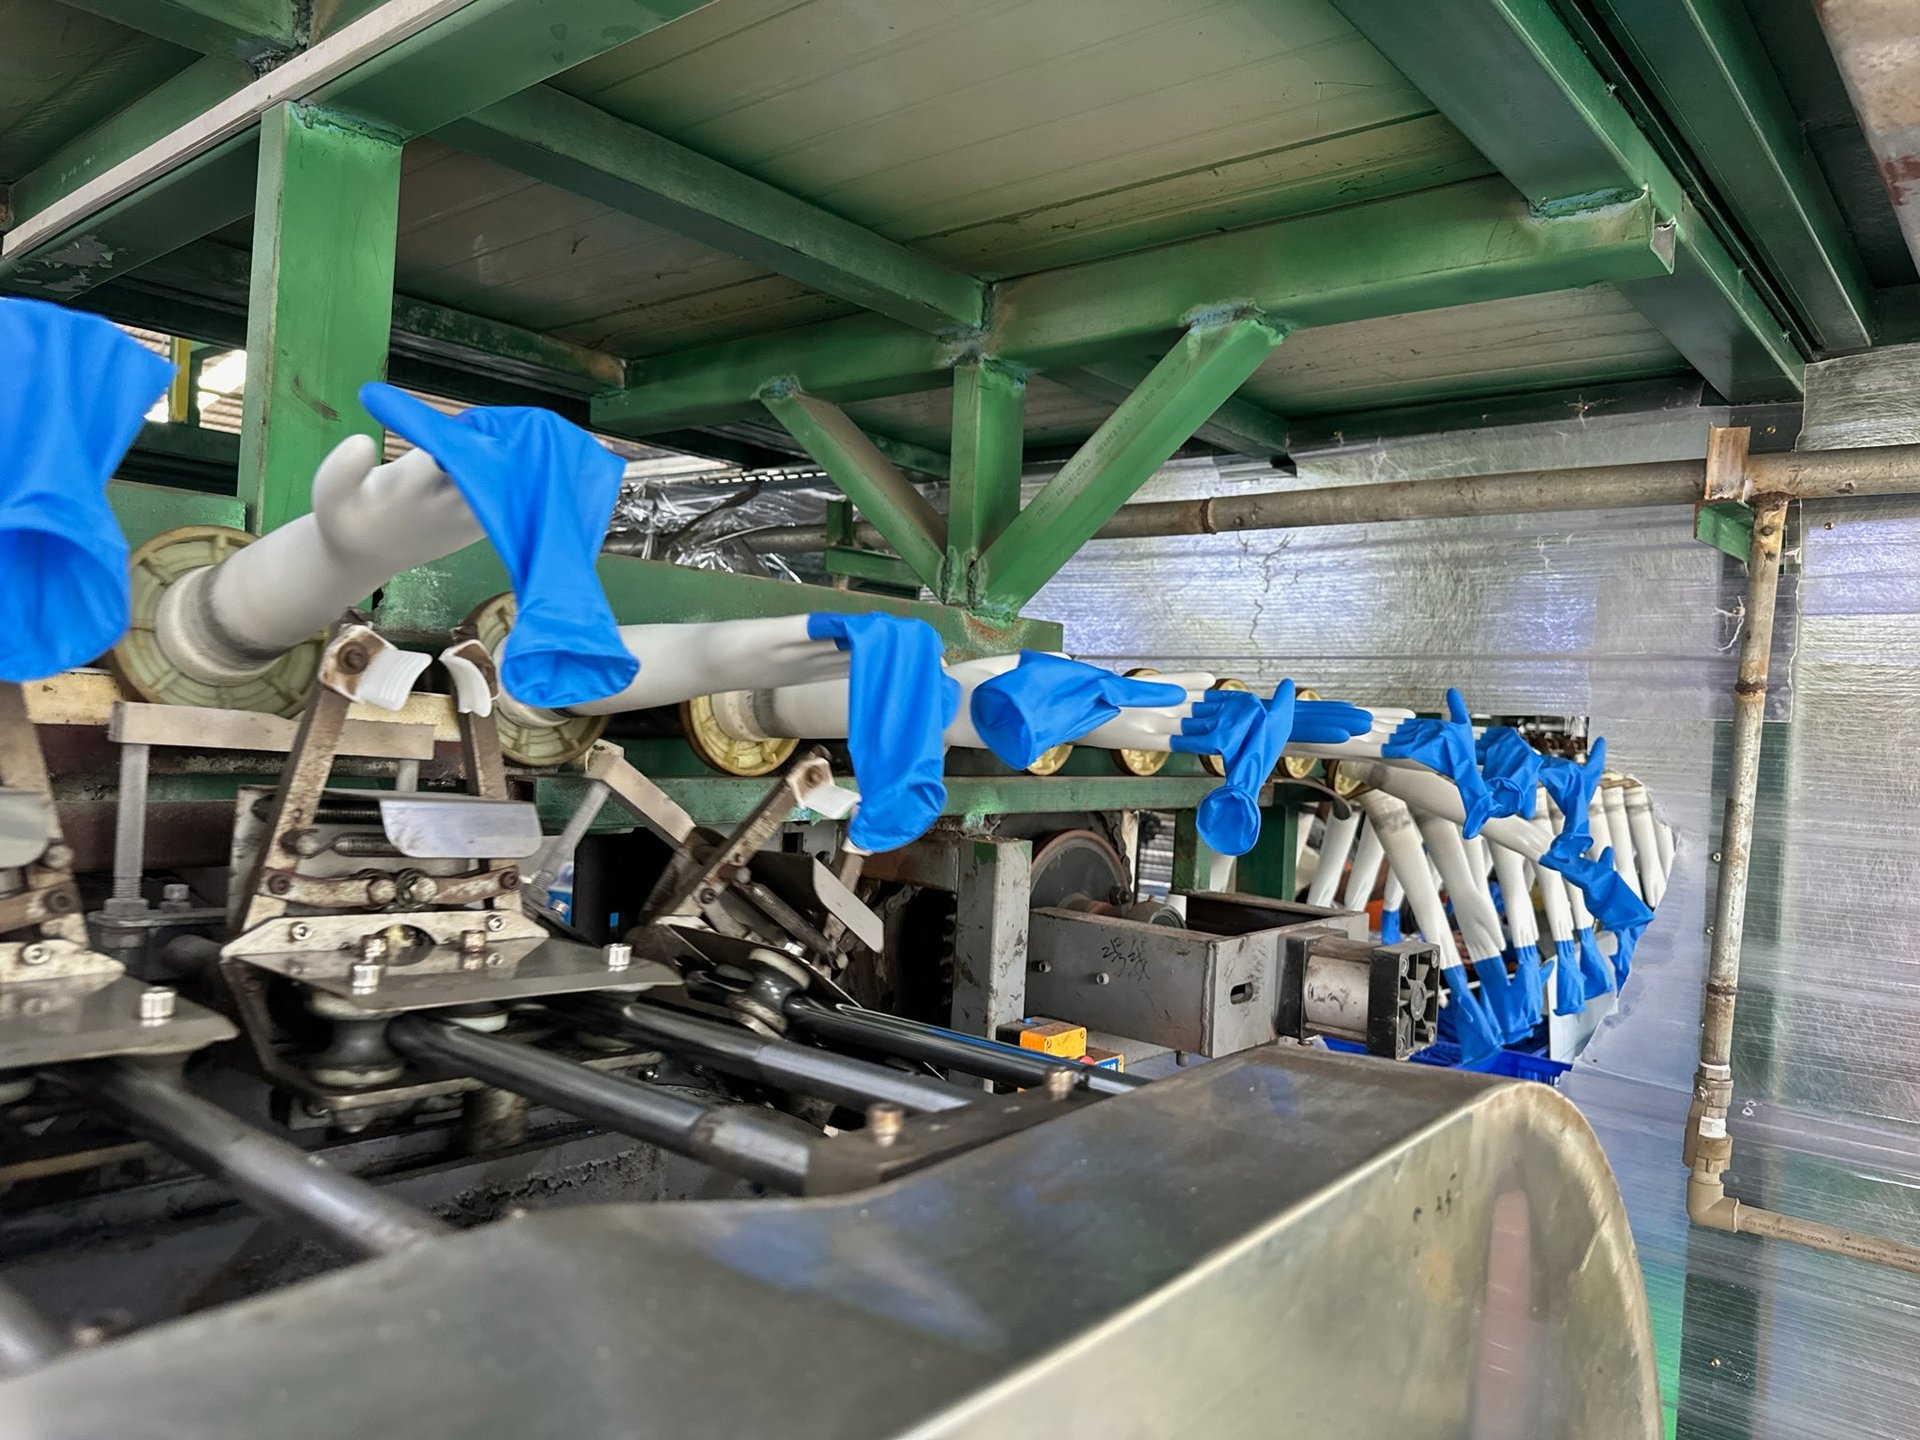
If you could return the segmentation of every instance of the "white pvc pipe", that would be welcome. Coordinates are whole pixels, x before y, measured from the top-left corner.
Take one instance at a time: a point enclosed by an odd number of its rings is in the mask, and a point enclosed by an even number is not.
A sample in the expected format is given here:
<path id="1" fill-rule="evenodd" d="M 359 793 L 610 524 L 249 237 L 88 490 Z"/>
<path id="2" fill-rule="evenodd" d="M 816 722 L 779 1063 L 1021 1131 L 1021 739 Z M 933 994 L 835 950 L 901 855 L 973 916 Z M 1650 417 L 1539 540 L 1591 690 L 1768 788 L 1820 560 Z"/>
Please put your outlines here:
<path id="1" fill-rule="evenodd" d="M 1324 825 L 1318 865 L 1307 894 L 1307 904 L 1319 906 L 1332 906 L 1336 900 L 1348 857 L 1360 828 L 1363 814 L 1357 809 L 1351 809 L 1344 818 L 1336 814 L 1329 816 Z"/>
<path id="2" fill-rule="evenodd" d="M 1465 839 L 1463 834 L 1463 842 L 1475 873 L 1484 886 L 1494 872 L 1490 846 L 1483 835 L 1477 835 L 1471 839 Z"/>
<path id="3" fill-rule="evenodd" d="M 1659 854 L 1659 841 L 1648 789 L 1639 781 L 1630 777 L 1622 788 L 1625 809 L 1634 848 L 1636 866 L 1640 879 L 1642 897 L 1650 907 L 1657 908 L 1664 895 L 1667 873 Z"/>
<path id="4" fill-rule="evenodd" d="M 1535 864 L 1532 877 L 1538 889 L 1546 918 L 1549 937 L 1556 942 L 1576 940 L 1576 923 L 1570 896 L 1576 894 L 1559 873 L 1543 865 Z M 1552 828 L 1547 816 L 1555 813 L 1545 791 L 1537 791 L 1536 819 L 1530 823 L 1544 843 L 1551 843 Z"/>
<path id="5" fill-rule="evenodd" d="M 156 638 L 167 659 L 185 674 L 209 684 L 235 683 L 260 673 L 288 649 L 333 623 L 341 613 L 404 571 L 457 551 L 485 537 L 462 496 L 426 452 L 414 449 L 390 464 L 377 465 L 378 447 L 371 437 L 356 434 L 342 441 L 319 465 L 312 487 L 313 512 L 290 522 L 213 566 L 183 575 L 165 590 L 157 617 Z"/>
<path id="6" fill-rule="evenodd" d="M 1613 862 L 1616 871 L 1634 892 L 1643 899 L 1634 839 L 1626 811 L 1623 786 L 1616 784 L 1603 784 L 1600 794 L 1614 851 Z"/>
<path id="7" fill-rule="evenodd" d="M 1397 875 L 1387 866 L 1387 875 L 1382 888 L 1382 911 L 1383 921 L 1387 914 L 1399 912 L 1405 906 L 1406 896 L 1405 888 Z"/>
<path id="8" fill-rule="evenodd" d="M 1363 825 L 1357 840 L 1346 886 L 1341 901 L 1348 910 L 1361 911 L 1366 908 L 1379 881 L 1385 858 L 1384 849 L 1372 825 L 1363 819 Z"/>
<path id="9" fill-rule="evenodd" d="M 1411 812 L 1403 802 L 1377 789 L 1363 792 L 1355 798 L 1380 838 L 1393 876 L 1402 884 L 1415 913 L 1416 925 L 1425 939 L 1439 948 L 1442 966 L 1459 967 L 1462 962 L 1446 912 L 1428 866 L 1426 852 Z"/>
<path id="10" fill-rule="evenodd" d="M 1475 873 L 1459 824 L 1434 815 L 1417 815 L 1416 824 L 1428 852 L 1439 869 L 1453 905 L 1453 913 L 1470 958 L 1475 961 L 1499 959 L 1505 947 L 1499 917 L 1483 879 Z"/>

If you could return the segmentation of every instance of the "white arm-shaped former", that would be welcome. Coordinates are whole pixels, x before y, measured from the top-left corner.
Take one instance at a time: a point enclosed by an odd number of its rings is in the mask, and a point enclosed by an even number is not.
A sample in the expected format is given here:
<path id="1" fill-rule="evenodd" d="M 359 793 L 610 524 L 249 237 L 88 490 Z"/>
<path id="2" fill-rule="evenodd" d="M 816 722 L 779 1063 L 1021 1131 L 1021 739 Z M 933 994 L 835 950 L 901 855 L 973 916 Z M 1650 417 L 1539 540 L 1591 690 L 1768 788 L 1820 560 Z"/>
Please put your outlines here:
<path id="1" fill-rule="evenodd" d="M 569 709 L 576 715 L 617 714 L 680 703 L 698 696 L 750 687 L 769 688 L 836 680 L 844 682 L 850 671 L 850 655 L 831 640 L 809 639 L 807 614 L 723 621 L 629 625 L 619 628 L 623 645 L 641 664 L 633 683 L 614 695 Z"/>
<path id="2" fill-rule="evenodd" d="M 1371 709 L 1372 725 L 1366 734 L 1334 743 L 1290 742 L 1284 748 L 1285 755 L 1350 761 L 1381 758 L 1381 751 L 1403 720 L 1413 718 L 1414 712 L 1404 709 Z"/>
<path id="3" fill-rule="evenodd" d="M 1509 939 L 1514 947 L 1537 946 L 1540 937 L 1528 876 L 1528 861 L 1518 853 L 1499 846 L 1492 846 L 1491 853 L 1493 867 L 1500 886 Z"/>
<path id="4" fill-rule="evenodd" d="M 1342 901 L 1346 909 L 1360 911 L 1366 908 L 1379 881 L 1385 858 L 1384 850 L 1372 824 L 1363 820 L 1363 826 L 1357 841 Z"/>
<path id="5" fill-rule="evenodd" d="M 456 551 L 485 538 L 463 497 L 426 451 L 415 450 L 388 464 L 376 464 L 380 453 L 373 438 L 357 434 L 342 441 L 319 465 L 312 485 L 312 512 L 273 531 L 214 566 L 182 576 L 162 596 L 156 639 L 169 661 L 185 673 L 208 683 L 232 683 L 260 672 L 291 647 L 331 624 L 341 613 L 402 572 Z"/>
<path id="6" fill-rule="evenodd" d="M 1477 961 L 1501 957 L 1505 946 L 1499 918 L 1484 879 L 1476 874 L 1458 823 L 1433 815 L 1416 816 L 1418 830 L 1439 870 L 1453 904 L 1454 915 L 1470 958 Z"/>
<path id="7" fill-rule="evenodd" d="M 1424 939 L 1439 948 L 1442 966 L 1460 966 L 1461 960 L 1440 894 L 1430 871 L 1425 849 L 1411 813 L 1405 803 L 1379 790 L 1364 791 L 1355 798 L 1382 842 L 1392 874 L 1404 887 L 1407 900 L 1414 909 L 1416 923 Z"/>
<path id="8" fill-rule="evenodd" d="M 1466 810 L 1455 785 L 1445 777 L 1421 767 L 1399 765 L 1388 762 L 1343 765 L 1341 773 L 1398 798 L 1413 808 L 1462 823 Z M 1550 838 L 1539 837 L 1530 823 L 1515 817 L 1500 817 L 1487 821 L 1482 832 L 1491 843 L 1513 849 L 1534 861 L 1544 853 Z"/>
<path id="9" fill-rule="evenodd" d="M 1207 672 L 1180 672 L 1138 677 L 1147 683 L 1177 685 L 1187 692 L 1182 704 L 1150 708 L 1129 708 L 1079 739 L 1075 744 L 1102 749 L 1171 752 L 1171 738 L 1179 733 L 1183 723 L 1191 714 L 1193 706 L 1203 699 L 1217 677 Z"/>
<path id="10" fill-rule="evenodd" d="M 1576 929 L 1592 929 L 1594 921 L 1580 890 L 1546 867 L 1540 866 L 1539 873 L 1544 895 L 1548 876 L 1561 881 L 1561 889 L 1567 902 Z M 1556 805 L 1549 800 L 1540 812 L 1550 818 L 1546 821 L 1535 821 L 1536 833 L 1543 842 L 1540 854 L 1545 854 L 1545 843 L 1550 843 L 1550 837 L 1564 828 L 1565 818 Z M 1589 807 L 1589 827 L 1591 832 L 1593 812 L 1596 807 Z M 1588 854 L 1598 854 L 1597 849 L 1590 847 Z"/>
<path id="11" fill-rule="evenodd" d="M 1643 898 L 1634 838 L 1625 805 L 1624 787 L 1618 784 L 1602 785 L 1600 795 L 1613 848 L 1613 864 L 1616 871 L 1634 892 Z"/>
<path id="12" fill-rule="evenodd" d="M 1309 905 L 1332 906 L 1335 902 L 1347 860 L 1363 819 L 1362 812 L 1351 808 L 1344 818 L 1333 814 L 1325 822 L 1317 867 L 1306 897 Z"/>
<path id="13" fill-rule="evenodd" d="M 1667 881 L 1667 865 L 1661 858 L 1658 830 L 1652 811 L 1650 794 L 1640 780 L 1629 778 L 1623 787 L 1624 807 L 1634 845 L 1634 853 L 1642 897 L 1650 907 L 1657 908 L 1664 895 Z"/>

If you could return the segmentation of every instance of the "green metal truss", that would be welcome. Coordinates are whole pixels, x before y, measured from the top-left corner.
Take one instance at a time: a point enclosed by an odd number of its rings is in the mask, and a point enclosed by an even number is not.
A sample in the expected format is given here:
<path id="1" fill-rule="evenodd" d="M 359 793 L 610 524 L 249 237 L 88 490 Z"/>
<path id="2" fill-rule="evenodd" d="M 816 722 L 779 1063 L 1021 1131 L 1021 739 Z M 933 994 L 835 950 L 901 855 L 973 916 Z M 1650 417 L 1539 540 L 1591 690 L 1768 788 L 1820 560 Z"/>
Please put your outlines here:
<path id="1" fill-rule="evenodd" d="M 839 407 L 809 395 L 788 382 L 776 382 L 762 389 L 760 400 L 878 530 L 924 584 L 938 592 L 946 553 L 946 521 Z"/>
<path id="2" fill-rule="evenodd" d="M 1196 324 L 992 543 L 981 557 L 979 605 L 991 611 L 1015 612 L 1026 603 L 1252 373 L 1285 338 L 1286 328 L 1251 315 Z"/>
<path id="3" fill-rule="evenodd" d="M 984 316 L 985 284 L 766 184 L 549 87 L 535 87 L 453 123 L 437 137 L 549 184 L 592 199 L 907 325 L 936 332 L 977 330 Z"/>
<path id="4" fill-rule="evenodd" d="M 314 471 L 327 452 L 350 433 L 381 434 L 357 398 L 361 383 L 383 375 L 389 344 L 401 160 L 399 143 L 342 124 L 335 116 L 303 106 L 281 105 L 263 117 L 247 337 L 239 489 L 254 532 L 262 534 L 308 511 Z"/>
<path id="5" fill-rule="evenodd" d="M 62 0 L 67 4 L 192 51 L 259 64 L 302 47 L 305 39 L 307 5 L 295 5 L 292 0 Z"/>
<path id="6" fill-rule="evenodd" d="M 1285 455 L 1289 441 L 1288 421 L 1262 406 L 1244 399 L 1230 398 L 1194 432 L 1194 437 L 1231 454 Z M 1047 378 L 1086 396 L 1110 404 L 1120 404 L 1140 385 L 1152 368 L 1147 362 L 1118 361 L 1052 371 Z"/>
<path id="7" fill-rule="evenodd" d="M 1672 233 L 1658 226 L 1652 202 L 1643 195 L 1566 213 L 1542 214 L 1498 178 L 1464 182 L 1000 282 L 992 288 L 988 331 L 978 342 L 950 342 L 868 314 L 629 362 L 627 388 L 595 399 L 594 420 L 605 430 L 636 435 L 736 419 L 755 411 L 758 391 L 772 379 L 792 375 L 812 395 L 842 403 L 947 384 L 954 363 L 982 354 L 1040 371 L 1127 356 L 1171 341 L 1196 313 L 1217 307 L 1255 308 L 1280 324 L 1301 328 L 1670 273 Z"/>
<path id="8" fill-rule="evenodd" d="M 990 359 L 976 358 L 955 366 L 953 386 L 952 453 L 947 524 L 947 553 L 941 598 L 949 603 L 965 604 L 979 584 L 977 569 L 980 554 L 994 543 L 1019 514 L 1023 460 L 1023 425 L 1026 379 L 1020 371 Z"/>
<path id="9" fill-rule="evenodd" d="M 1614 278 L 1618 288 L 1722 395 L 1737 402 L 1781 399 L 1798 393 L 1803 362 L 1788 336 L 1552 7 L 1550 0 L 1464 0 L 1440 6 L 1425 0 L 1333 0 L 1337 9 L 1418 86 L 1542 214 L 1611 199 L 1648 198 L 1671 233 L 1674 261 L 1670 276 Z"/>

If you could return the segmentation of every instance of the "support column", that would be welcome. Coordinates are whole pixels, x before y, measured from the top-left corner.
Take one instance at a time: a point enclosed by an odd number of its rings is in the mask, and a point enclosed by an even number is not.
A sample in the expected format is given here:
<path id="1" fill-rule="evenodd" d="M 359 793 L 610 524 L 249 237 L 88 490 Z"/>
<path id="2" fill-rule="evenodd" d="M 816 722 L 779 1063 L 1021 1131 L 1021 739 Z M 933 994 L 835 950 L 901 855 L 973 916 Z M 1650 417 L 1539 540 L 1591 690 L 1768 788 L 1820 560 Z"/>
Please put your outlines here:
<path id="1" fill-rule="evenodd" d="M 1245 314 L 1195 324 L 995 541 L 979 561 L 984 575 L 983 603 L 989 609 L 1017 612 L 1134 493 L 1230 398 L 1286 336 L 1286 328 Z"/>
<path id="2" fill-rule="evenodd" d="M 993 359 L 980 359 L 956 365 L 954 375 L 947 556 L 941 599 L 950 604 L 968 604 L 978 593 L 977 559 L 1019 515 L 1026 380 L 1022 372 Z"/>
<path id="3" fill-rule="evenodd" d="M 1265 810 L 1260 834 L 1253 848 L 1240 858 L 1234 888 L 1244 893 L 1290 902 L 1297 896 L 1296 863 L 1299 850 L 1302 813 L 1298 803 L 1278 797 Z"/>
<path id="4" fill-rule="evenodd" d="M 993 1038 L 1001 1025 L 1023 1018 L 1028 944 L 1032 845 L 1026 840 L 961 839 L 956 896 L 955 966 L 951 1028 L 969 1034 Z"/>
<path id="5" fill-rule="evenodd" d="M 262 534 L 308 511 L 313 470 L 332 447 L 351 433 L 381 434 L 356 397 L 361 384 L 384 378 L 391 326 L 401 144 L 351 127 L 340 117 L 309 107 L 282 103 L 262 117 L 250 288 L 239 486 L 251 529 Z"/>

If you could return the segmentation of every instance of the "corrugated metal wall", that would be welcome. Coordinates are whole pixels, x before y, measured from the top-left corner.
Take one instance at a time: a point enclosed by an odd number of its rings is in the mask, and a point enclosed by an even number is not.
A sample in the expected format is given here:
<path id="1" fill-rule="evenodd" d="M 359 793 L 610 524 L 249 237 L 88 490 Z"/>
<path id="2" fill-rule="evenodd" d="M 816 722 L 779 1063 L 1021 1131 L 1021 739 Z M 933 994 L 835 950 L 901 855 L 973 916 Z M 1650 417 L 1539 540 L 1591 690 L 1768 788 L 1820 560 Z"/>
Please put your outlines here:
<path id="1" fill-rule="evenodd" d="M 1446 685 L 1459 684 L 1478 711 L 1586 714 L 1618 767 L 1641 776 L 1679 837 L 1673 884 L 1640 950 L 1630 988 L 1569 1076 L 1566 1087 L 1600 1133 L 1627 1196 L 1659 1329 L 1665 1385 L 1683 1436 L 1920 1436 L 1920 1282 L 1833 1258 L 1687 1228 L 1679 1141 L 1697 1049 L 1699 1004 L 1745 567 L 1694 541 L 1690 511 L 1658 509 L 1091 544 L 1029 609 L 1064 621 L 1071 652 L 1107 664 L 1204 665 L 1266 685 L 1288 674 L 1332 697 L 1435 708 Z M 1756 1203 L 1909 1239 L 1920 1238 L 1920 967 L 1906 943 L 1920 894 L 1920 504 L 1839 504 L 1808 510 L 1783 586 L 1752 914 L 1749 919 L 1736 1048 L 1735 1193 Z M 1156 478 L 1150 497 L 1703 455 L 1710 414 L 1579 422 L 1389 444 L 1309 459 L 1296 481 L 1259 466 L 1176 465 Z"/>

